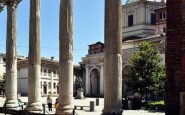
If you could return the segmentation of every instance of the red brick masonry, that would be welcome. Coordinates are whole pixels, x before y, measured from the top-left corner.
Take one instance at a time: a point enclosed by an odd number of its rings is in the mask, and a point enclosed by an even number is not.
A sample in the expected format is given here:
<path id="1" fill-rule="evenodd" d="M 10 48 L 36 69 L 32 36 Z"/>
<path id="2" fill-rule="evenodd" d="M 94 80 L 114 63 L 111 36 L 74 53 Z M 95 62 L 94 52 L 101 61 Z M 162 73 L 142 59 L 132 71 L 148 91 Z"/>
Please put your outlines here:
<path id="1" fill-rule="evenodd" d="M 167 39 L 166 58 L 166 72 L 167 76 L 166 95 L 166 115 L 180 115 L 180 92 L 181 92 L 185 91 L 185 1 L 183 0 L 167 0 Z"/>

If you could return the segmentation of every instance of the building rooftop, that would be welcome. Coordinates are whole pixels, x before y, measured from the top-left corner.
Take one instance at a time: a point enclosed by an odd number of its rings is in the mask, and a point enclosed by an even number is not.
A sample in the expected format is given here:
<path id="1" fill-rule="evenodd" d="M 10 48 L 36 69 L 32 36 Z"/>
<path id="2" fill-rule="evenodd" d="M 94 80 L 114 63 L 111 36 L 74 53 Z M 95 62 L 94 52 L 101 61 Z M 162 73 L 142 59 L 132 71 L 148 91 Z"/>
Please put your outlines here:
<path id="1" fill-rule="evenodd" d="M 127 4 L 125 5 L 129 4 L 140 1 L 151 1 L 156 2 L 160 2 L 162 0 L 127 0 L 125 4 Z"/>

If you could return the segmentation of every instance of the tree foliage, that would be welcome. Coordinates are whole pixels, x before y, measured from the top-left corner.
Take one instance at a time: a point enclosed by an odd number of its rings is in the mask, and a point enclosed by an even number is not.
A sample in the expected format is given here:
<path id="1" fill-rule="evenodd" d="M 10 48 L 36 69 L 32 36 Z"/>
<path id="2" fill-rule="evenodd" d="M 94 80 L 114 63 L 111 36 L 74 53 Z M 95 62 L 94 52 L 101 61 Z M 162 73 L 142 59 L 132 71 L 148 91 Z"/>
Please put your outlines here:
<path id="1" fill-rule="evenodd" d="M 155 44 L 154 43 L 146 42 L 142 42 L 138 47 L 138 52 L 132 55 L 130 59 L 129 60 L 129 72 L 127 72 L 128 74 L 126 75 L 125 82 L 128 88 L 128 90 L 132 90 L 134 92 L 138 92 L 143 96 L 147 93 L 147 89 L 148 90 L 155 94 L 164 93 L 164 88 L 165 82 L 164 84 L 165 78 L 165 69 L 164 65 L 161 64 L 162 59 L 159 53 Z"/>

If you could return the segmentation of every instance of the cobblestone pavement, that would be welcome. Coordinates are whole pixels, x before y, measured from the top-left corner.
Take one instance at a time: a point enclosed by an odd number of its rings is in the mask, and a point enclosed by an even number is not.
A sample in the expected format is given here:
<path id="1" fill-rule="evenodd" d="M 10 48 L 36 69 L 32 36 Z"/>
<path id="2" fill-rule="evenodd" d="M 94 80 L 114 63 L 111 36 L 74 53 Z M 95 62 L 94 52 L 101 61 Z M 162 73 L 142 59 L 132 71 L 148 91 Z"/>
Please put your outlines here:
<path id="1" fill-rule="evenodd" d="M 76 111 L 77 115 L 100 115 L 102 112 L 104 102 L 102 97 L 101 99 L 100 97 L 99 106 L 95 106 L 95 110 L 94 112 L 90 112 L 90 111 L 89 107 L 84 107 L 83 110 L 79 110 L 81 109 L 79 108 L 78 107 Z M 154 112 L 142 110 L 124 110 L 123 113 L 123 115 L 165 115 L 165 113 L 158 112 Z M 94 103 L 96 99 L 94 98 L 86 98 L 84 99 L 74 99 L 74 105 L 84 106 L 88 106 L 90 105 L 90 101 L 94 101 Z M 0 97 L 0 107 L 2 107 L 5 100 L 5 98 Z M 54 107 L 52 112 L 49 112 L 47 108 L 46 107 L 46 114 L 53 114 L 55 113 L 55 109 Z M 42 97 L 41 100 L 41 102 L 46 104 L 46 101 L 47 97 Z M 28 98 L 26 97 L 21 97 L 21 99 L 23 102 L 27 102 L 28 100 Z M 53 103 L 54 105 L 56 97 L 52 97 Z M 2 114 L 0 114 L 0 115 L 4 115 Z"/>

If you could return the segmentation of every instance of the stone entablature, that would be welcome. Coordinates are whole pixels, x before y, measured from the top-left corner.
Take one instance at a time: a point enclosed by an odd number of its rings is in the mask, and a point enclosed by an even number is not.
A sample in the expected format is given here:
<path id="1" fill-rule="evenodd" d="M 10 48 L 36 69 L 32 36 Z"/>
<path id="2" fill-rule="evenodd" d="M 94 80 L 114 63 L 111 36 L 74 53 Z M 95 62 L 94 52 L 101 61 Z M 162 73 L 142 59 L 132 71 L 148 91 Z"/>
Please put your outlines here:
<path id="1" fill-rule="evenodd" d="M 104 60 L 104 53 L 100 53 L 100 54 L 89 55 L 85 55 L 87 56 L 82 58 L 83 61 L 79 63 L 82 64 L 86 64 L 86 63 L 90 64 L 94 64 L 98 63 L 98 64 L 103 62 Z"/>
<path id="2" fill-rule="evenodd" d="M 54 60 L 46 59 L 47 58 L 42 58 L 41 61 L 41 66 L 44 67 L 56 69 L 58 69 L 58 61 Z M 26 59 L 24 60 L 18 61 L 17 64 L 18 69 L 28 67 L 28 60 Z"/>

